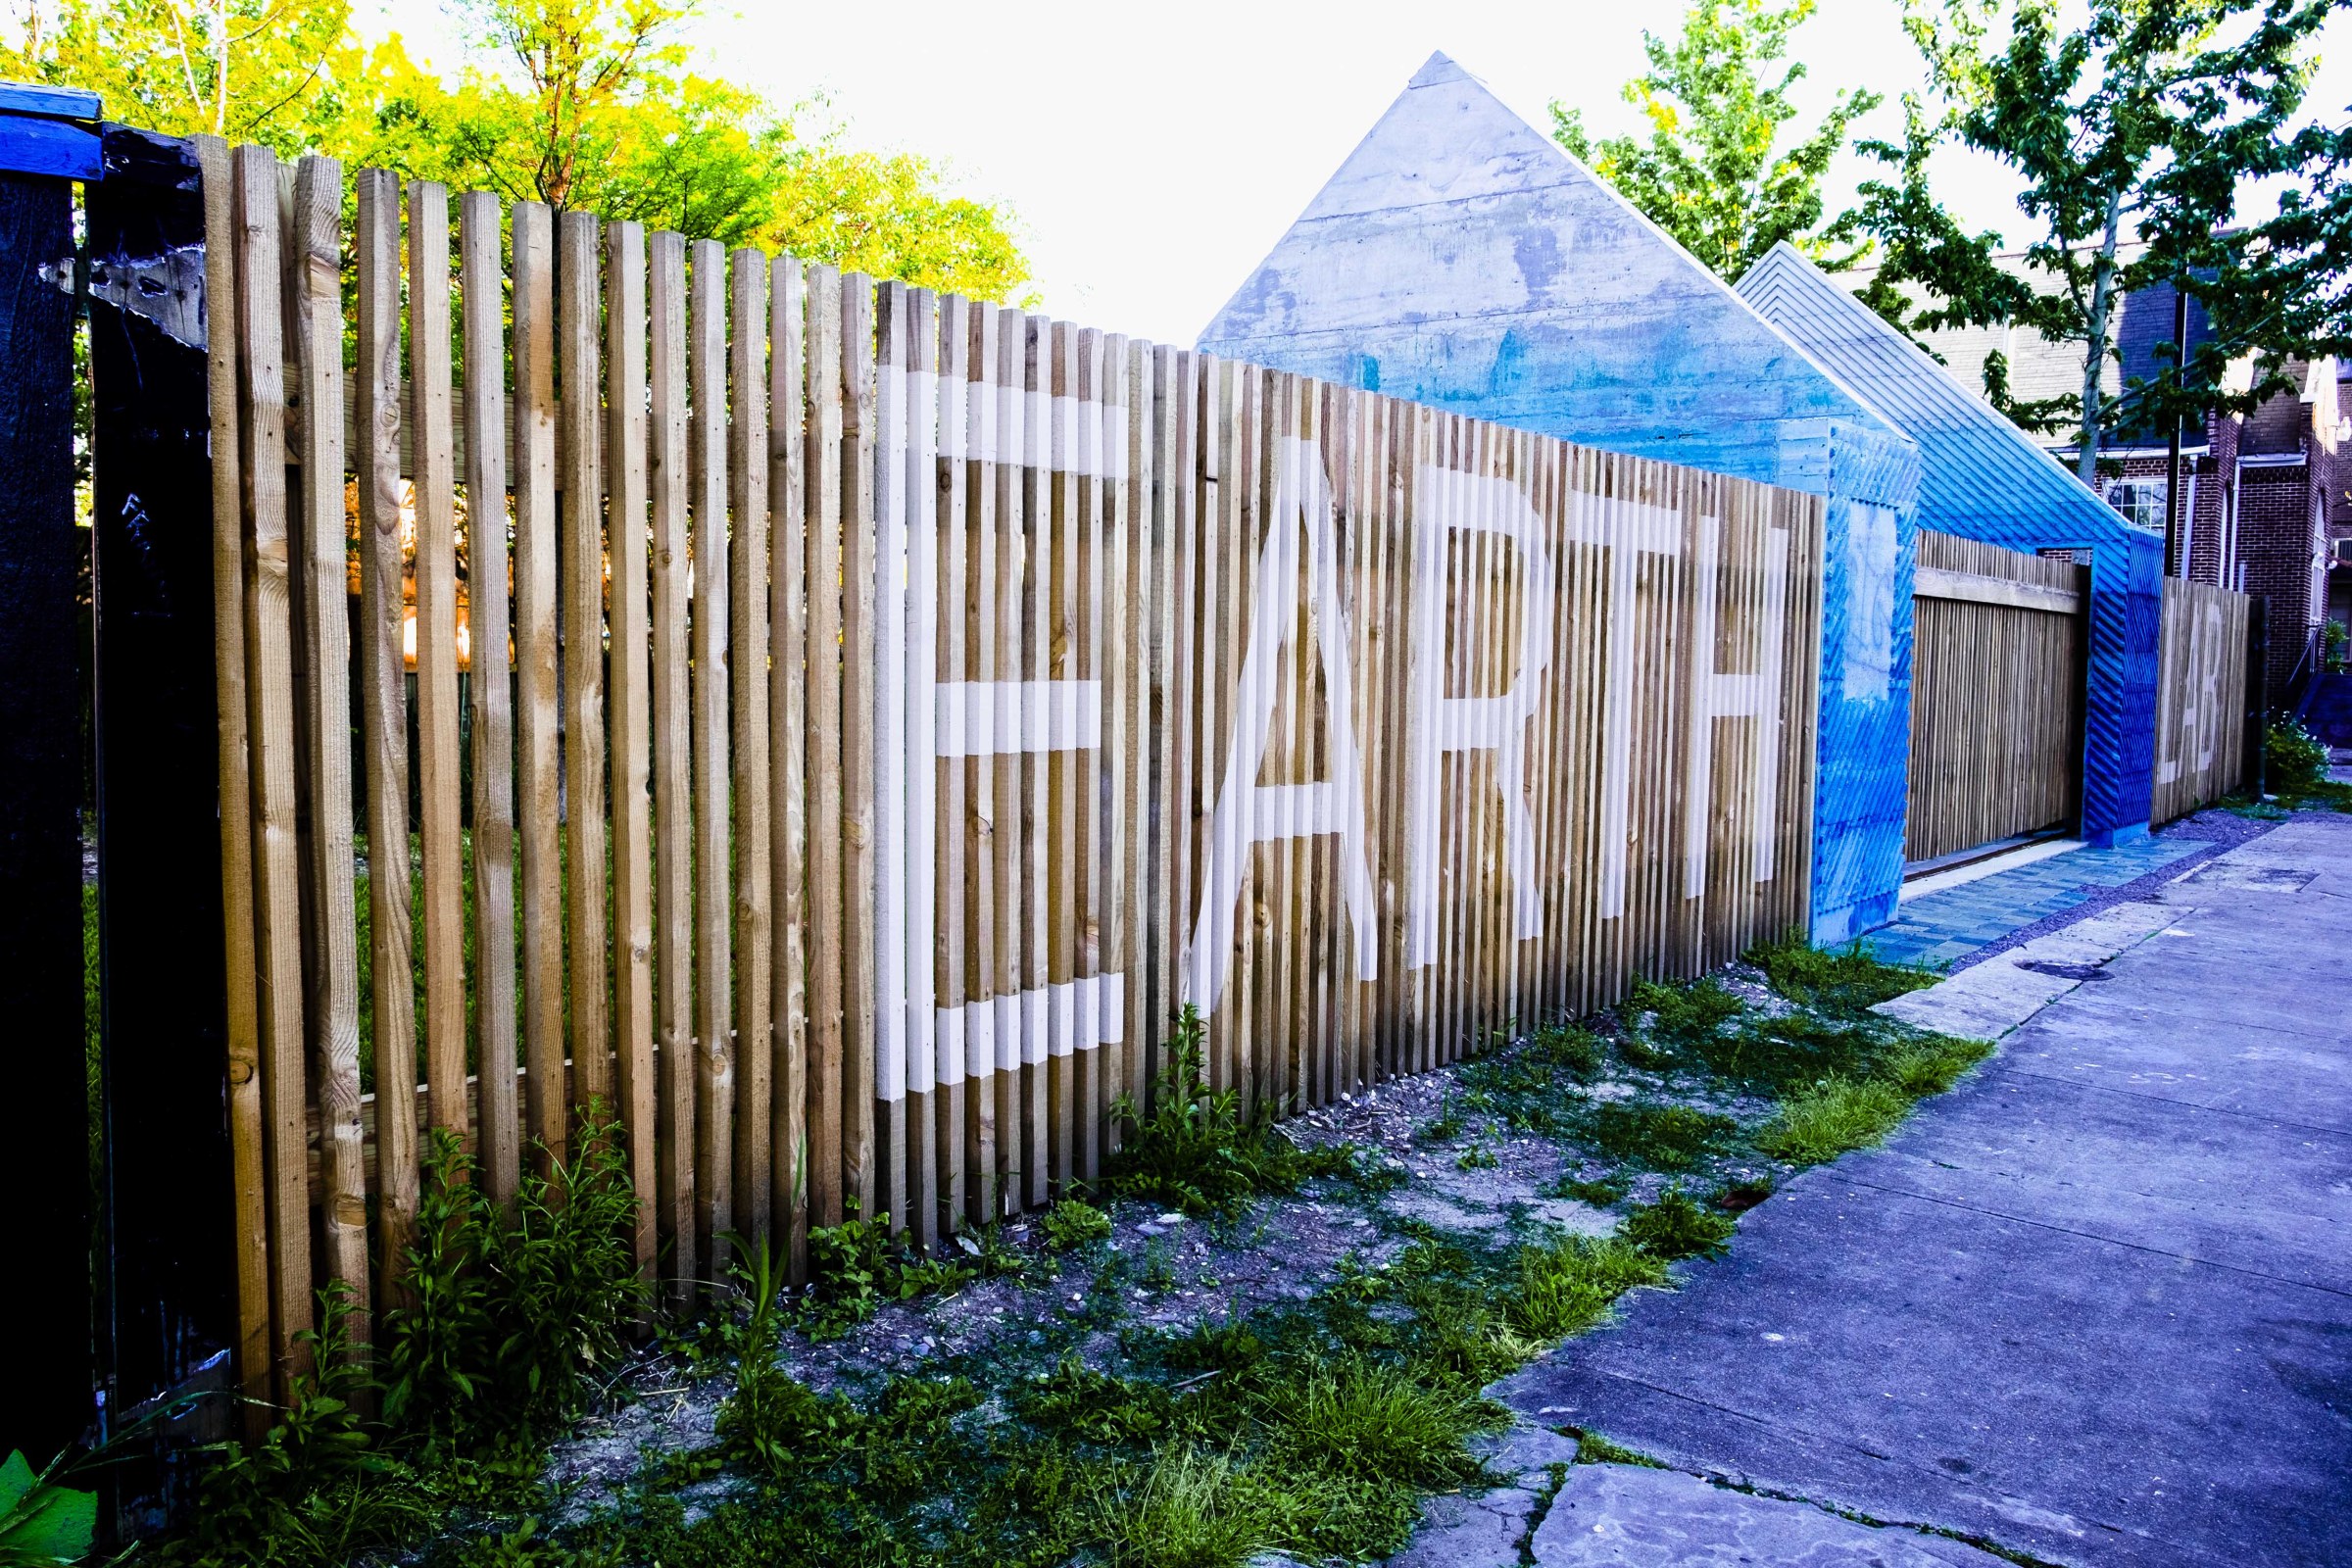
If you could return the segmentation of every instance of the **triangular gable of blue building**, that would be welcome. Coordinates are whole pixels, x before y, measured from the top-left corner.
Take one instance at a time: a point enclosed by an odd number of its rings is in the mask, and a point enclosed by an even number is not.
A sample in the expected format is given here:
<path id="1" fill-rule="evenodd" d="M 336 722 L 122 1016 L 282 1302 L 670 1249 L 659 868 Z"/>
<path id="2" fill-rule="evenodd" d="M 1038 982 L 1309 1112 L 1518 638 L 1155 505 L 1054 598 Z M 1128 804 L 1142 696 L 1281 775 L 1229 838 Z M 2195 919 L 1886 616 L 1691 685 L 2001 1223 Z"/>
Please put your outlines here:
<path id="1" fill-rule="evenodd" d="M 2093 569 L 2082 810 L 2083 835 L 2104 843 L 2144 833 L 2150 812 L 2161 584 L 2161 539 L 2130 523 L 2085 488 L 2028 435 L 1794 249 L 1783 243 L 1761 259 L 1738 284 L 1740 296 L 1900 424 L 1918 444 L 1921 456 L 1918 518 L 1922 526 L 2022 551 L 2062 548 L 2090 551 Z"/>
<path id="2" fill-rule="evenodd" d="M 1597 177 L 1442 54 L 1434 54 L 1200 336 L 1202 351 L 1276 367 L 1589 445 L 1807 491 L 1829 498 L 1813 888 L 1814 934 L 1838 940 L 1890 919 L 1901 875 L 1908 735 L 1915 448 L 1894 422 L 1748 305 Z"/>

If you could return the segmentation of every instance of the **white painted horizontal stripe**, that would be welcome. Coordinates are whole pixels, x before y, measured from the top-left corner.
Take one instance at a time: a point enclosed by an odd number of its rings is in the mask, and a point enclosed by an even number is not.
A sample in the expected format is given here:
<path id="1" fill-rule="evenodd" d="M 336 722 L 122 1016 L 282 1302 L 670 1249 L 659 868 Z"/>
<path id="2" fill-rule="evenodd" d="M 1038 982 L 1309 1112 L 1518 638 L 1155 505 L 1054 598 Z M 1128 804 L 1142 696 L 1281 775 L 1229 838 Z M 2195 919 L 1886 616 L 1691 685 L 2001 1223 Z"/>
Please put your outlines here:
<path id="1" fill-rule="evenodd" d="M 1012 1054 L 1020 1017 L 1029 1018 L 1028 1038 L 1036 1046 L 1024 1058 L 1033 1066 L 1047 1058 L 1048 1018 L 1055 1019 L 1053 1054 L 1071 1055 L 1063 1041 L 1081 1053 L 1124 1042 L 1124 975 L 1115 973 L 1085 977 L 936 1010 L 936 1037 L 940 1043 L 938 1081 L 942 1086 L 1013 1070 L 1023 1059 Z M 949 1042 L 956 1043 L 956 1059 L 949 1056 Z"/>
<path id="2" fill-rule="evenodd" d="M 940 682 L 936 687 L 936 756 L 947 758 L 1097 749 L 1102 745 L 1102 687 L 1097 679 L 1002 682 Z"/>
<path id="3" fill-rule="evenodd" d="M 1020 462 L 1025 466 L 1121 482 L 1129 476 L 1129 412 L 1125 406 L 1029 391 L 1024 397 L 1024 430 L 1018 452 L 1009 451 L 998 432 L 1002 427 L 993 397 L 970 397 L 965 417 L 958 420 L 944 407 L 939 421 L 938 457 L 943 461 Z M 935 376 L 926 372 L 908 372 L 907 400 L 911 417 L 942 404 Z M 1051 441 L 1057 430 L 1061 444 L 1058 464 L 1051 456 Z"/>

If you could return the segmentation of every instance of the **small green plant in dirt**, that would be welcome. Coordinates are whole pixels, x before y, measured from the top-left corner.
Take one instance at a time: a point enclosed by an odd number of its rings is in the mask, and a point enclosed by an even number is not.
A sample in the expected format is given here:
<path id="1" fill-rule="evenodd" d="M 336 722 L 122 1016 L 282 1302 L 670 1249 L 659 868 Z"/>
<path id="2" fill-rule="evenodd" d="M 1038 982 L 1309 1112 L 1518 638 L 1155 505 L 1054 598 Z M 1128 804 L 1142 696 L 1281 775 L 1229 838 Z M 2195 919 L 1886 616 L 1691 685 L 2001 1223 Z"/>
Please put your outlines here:
<path id="1" fill-rule="evenodd" d="M 1651 1256 L 1668 1261 L 1718 1254 L 1725 1249 L 1737 1226 L 1733 1216 L 1703 1206 L 1691 1199 L 1678 1184 L 1668 1187 L 1653 1202 L 1636 1207 L 1628 1216 L 1619 1234 Z"/>
<path id="2" fill-rule="evenodd" d="M 1026 1258 L 1000 1244 L 992 1228 L 976 1238 L 958 1234 L 959 1257 L 924 1255 L 904 1237 L 893 1234 L 886 1220 L 861 1217 L 853 1199 L 843 1223 L 809 1231 L 809 1286 L 796 1307 L 795 1324 L 808 1340 L 819 1342 L 843 1336 L 890 1302 L 953 1294 L 977 1278 L 1025 1272 Z"/>
<path id="3" fill-rule="evenodd" d="M 1591 1080 L 1599 1071 L 1604 1054 L 1600 1040 L 1591 1032 L 1575 1024 L 1557 1023 L 1540 1027 L 1517 1045 L 1468 1062 L 1458 1072 L 1463 1106 L 1497 1117 L 1513 1132 L 1555 1133 L 1563 1123 L 1563 1108 L 1573 1100 L 1572 1086 Z M 1435 1123 L 1425 1134 L 1434 1142 L 1446 1141 L 1459 1131 L 1458 1125 L 1444 1133 Z"/>
<path id="4" fill-rule="evenodd" d="M 1731 1147 L 1738 1134 L 1738 1124 L 1728 1116 L 1671 1102 L 1638 1100 L 1605 1102 L 1589 1106 L 1581 1114 L 1578 1129 L 1581 1142 L 1611 1162 L 1636 1162 L 1661 1170 L 1687 1170 Z"/>
<path id="5" fill-rule="evenodd" d="M 1116 1377 L 1088 1367 L 1074 1351 L 1065 1351 L 1055 1367 L 1016 1393 L 1013 1403 L 1018 1413 L 1033 1424 L 1053 1428 L 1091 1443 L 1106 1445 L 1156 1438 L 1169 1428 L 1173 1411 L 1170 1395 L 1156 1383 Z"/>
<path id="6" fill-rule="evenodd" d="M 1898 1088 L 1880 1079 L 1834 1076 L 1791 1094 L 1783 1102 L 1778 1117 L 1757 1136 L 1757 1147 L 1772 1157 L 1797 1164 L 1821 1163 L 1881 1142 L 1908 1113 L 1911 1102 Z"/>
<path id="7" fill-rule="evenodd" d="M 1597 1208 L 1607 1208 L 1622 1200 L 1629 1190 L 1624 1180 L 1612 1177 L 1587 1180 L 1568 1174 L 1557 1178 L 1540 1188 L 1540 1196 L 1576 1200 Z"/>
<path id="8" fill-rule="evenodd" d="M 1712 1035 L 1742 1012 L 1744 1004 L 1712 976 L 1677 985 L 1637 978 L 1621 1012 L 1628 1020 L 1639 1021 L 1646 1015 L 1646 1031 L 1656 1040 L 1672 1046 L 1684 1046 Z"/>
<path id="9" fill-rule="evenodd" d="M 1416 1141 L 1426 1145 L 1441 1145 L 1451 1141 L 1462 1133 L 1467 1123 L 1461 1105 L 1453 1095 L 1447 1095 L 1441 1102 L 1438 1114 L 1420 1128 L 1416 1136 Z"/>
<path id="10" fill-rule="evenodd" d="M 1498 1157 L 1494 1149 L 1482 1140 L 1475 1143 L 1455 1159 L 1456 1168 L 1465 1171 L 1495 1168 L 1499 1164 Z"/>
<path id="11" fill-rule="evenodd" d="M 1665 1263 L 1624 1239 L 1569 1235 L 1545 1244 L 1531 1244 L 1520 1251 L 1517 1289 L 1509 1309 L 1512 1326 L 1533 1340 L 1545 1342 L 1566 1338 L 1604 1321 L 1617 1298 L 1634 1287 L 1666 1285 Z"/>
<path id="12" fill-rule="evenodd" d="M 1861 1011 L 1893 998 L 1936 983 L 1940 976 L 1927 969 L 1879 962 L 1868 944 L 1859 940 L 1836 952 L 1812 946 L 1801 931 L 1791 930 L 1778 942 L 1757 944 L 1743 956 L 1763 971 L 1769 984 L 1780 995 L 1797 1004 L 1846 1011 Z"/>
<path id="13" fill-rule="evenodd" d="M 1046 1215 L 1041 1226 L 1043 1237 L 1050 1250 L 1058 1252 L 1109 1238 L 1112 1231 L 1110 1216 L 1082 1200 L 1072 1198 L 1060 1200 Z"/>
<path id="14" fill-rule="evenodd" d="M 1712 1074 L 1751 1090 L 1783 1093 L 1834 1073 L 1861 1075 L 1906 1032 L 1901 1024 L 1873 1015 L 1829 1018 L 1800 1010 L 1777 1018 L 1751 1014 L 1739 1027 L 1694 1043 L 1689 1050 Z"/>
<path id="15" fill-rule="evenodd" d="M 1261 1195 L 1293 1192 L 1314 1176 L 1363 1181 L 1372 1174 L 1357 1150 L 1344 1144 L 1302 1149 L 1274 1129 L 1267 1114 L 1244 1120 L 1234 1089 L 1208 1090 L 1203 1075 L 1203 1021 L 1189 1004 L 1178 1013 L 1148 1113 L 1130 1095 L 1117 1098 L 1110 1110 L 1123 1129 L 1121 1148 L 1109 1159 L 1101 1187 L 1107 1196 L 1155 1203 L 1197 1217 L 1235 1218 Z"/>
<path id="16" fill-rule="evenodd" d="M 1183 1372 L 1239 1373 L 1254 1366 L 1268 1354 L 1268 1348 L 1245 1318 L 1233 1315 L 1215 1321 L 1205 1317 L 1185 1333 L 1166 1338 L 1159 1347 L 1160 1359 L 1170 1367 Z"/>

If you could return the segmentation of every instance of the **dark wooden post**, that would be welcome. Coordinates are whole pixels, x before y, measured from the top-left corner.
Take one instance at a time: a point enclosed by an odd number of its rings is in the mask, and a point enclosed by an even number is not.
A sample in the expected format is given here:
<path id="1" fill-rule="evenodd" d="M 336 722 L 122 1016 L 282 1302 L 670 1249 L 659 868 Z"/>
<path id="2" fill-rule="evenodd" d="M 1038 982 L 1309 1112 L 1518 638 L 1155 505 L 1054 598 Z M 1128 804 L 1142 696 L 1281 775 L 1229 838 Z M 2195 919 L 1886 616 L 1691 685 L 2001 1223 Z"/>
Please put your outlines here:
<path id="1" fill-rule="evenodd" d="M 185 1456 L 190 1442 L 229 1432 L 227 1398 L 232 1383 L 236 1312 L 226 1062 L 214 637 L 213 532 L 202 181 L 192 147 L 179 140 L 112 124 L 103 129 L 104 178 L 85 187 L 92 403 L 95 639 L 93 700 L 101 894 L 107 1179 L 100 1316 L 111 1434 L 139 1434 L 115 1473 L 116 1524 L 126 1536 L 154 1527 L 189 1502 Z"/>
<path id="2" fill-rule="evenodd" d="M 97 172 L 96 98 L 0 84 L 0 1072 L 5 1072 L 8 1128 L 0 1138 L 0 1190 L 14 1195 L 7 1288 L 0 1290 L 0 1343 L 12 1348 L 8 1396 L 0 1400 L 0 1453 L 23 1447 L 37 1468 L 90 1427 L 94 1390 L 90 1242 L 92 1133 L 83 1009 L 80 682 L 84 654 L 76 639 L 75 589 L 82 539 L 74 517 L 72 179 Z"/>

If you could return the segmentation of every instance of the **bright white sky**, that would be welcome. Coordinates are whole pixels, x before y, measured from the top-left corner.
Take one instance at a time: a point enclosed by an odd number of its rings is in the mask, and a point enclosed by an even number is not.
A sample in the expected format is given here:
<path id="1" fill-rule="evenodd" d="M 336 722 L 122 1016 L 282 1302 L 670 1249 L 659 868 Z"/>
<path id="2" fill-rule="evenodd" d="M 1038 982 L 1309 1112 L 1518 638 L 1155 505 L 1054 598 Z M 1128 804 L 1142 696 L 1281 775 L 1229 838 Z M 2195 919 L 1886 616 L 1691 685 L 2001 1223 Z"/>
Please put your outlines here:
<path id="1" fill-rule="evenodd" d="M 1539 129 L 1553 97 L 1584 106 L 1588 124 L 1603 134 L 1636 127 L 1618 88 L 1642 69 L 1641 28 L 1673 29 L 1680 5 L 1591 0 L 1457 0 L 1451 5 L 1374 0 L 1183 0 L 1172 6 L 1024 0 L 985 8 L 943 0 L 889 0 L 870 6 L 733 7 L 719 0 L 692 33 L 710 68 L 788 104 L 821 91 L 858 144 L 913 150 L 945 161 L 959 191 L 1005 201 L 1015 211 L 1043 308 L 1066 319 L 1188 346 L 1434 49 L 1446 51 Z M 1794 36 L 1793 53 L 1809 62 L 1806 101 L 1818 104 L 1839 85 L 1871 85 L 1889 99 L 1866 128 L 1891 137 L 1900 131 L 1899 93 L 1921 79 L 1917 55 L 1898 27 L 1898 0 L 1822 0 L 1818 14 Z M 2005 228 L 2017 216 L 2000 170 L 1956 159 L 1938 172 L 1943 197 L 1971 226 Z M 414 50 L 447 71 L 461 59 L 440 0 L 381 0 L 382 24 L 405 32 Z M 2332 17 L 2314 105 L 2330 114 L 2352 101 L 2352 17 Z M 1850 155 L 1833 176 L 1839 203 L 1865 171 Z"/>

